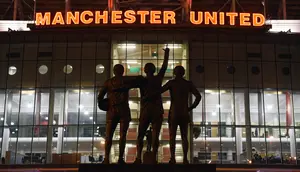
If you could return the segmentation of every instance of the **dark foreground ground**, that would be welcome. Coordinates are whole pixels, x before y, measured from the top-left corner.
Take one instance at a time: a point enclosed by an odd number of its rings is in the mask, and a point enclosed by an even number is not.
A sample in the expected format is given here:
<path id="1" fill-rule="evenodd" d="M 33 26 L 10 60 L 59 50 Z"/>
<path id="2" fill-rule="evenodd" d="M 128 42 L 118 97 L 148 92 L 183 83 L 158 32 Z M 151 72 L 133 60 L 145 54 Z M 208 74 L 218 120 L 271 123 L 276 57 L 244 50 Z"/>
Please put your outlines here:
<path id="1" fill-rule="evenodd" d="M 157 172 L 215 172 L 213 171 L 222 172 L 300 172 L 300 166 L 280 165 L 273 166 L 271 165 L 267 165 L 263 166 L 259 165 L 216 165 L 218 166 L 212 165 L 173 165 L 166 164 L 154 165 L 135 165 L 131 164 L 125 165 L 112 165 L 90 164 L 86 164 L 82 165 L 65 165 L 61 166 L 53 165 L 30 165 L 12 166 L 0 165 L 0 172 L 97 172 Z"/>

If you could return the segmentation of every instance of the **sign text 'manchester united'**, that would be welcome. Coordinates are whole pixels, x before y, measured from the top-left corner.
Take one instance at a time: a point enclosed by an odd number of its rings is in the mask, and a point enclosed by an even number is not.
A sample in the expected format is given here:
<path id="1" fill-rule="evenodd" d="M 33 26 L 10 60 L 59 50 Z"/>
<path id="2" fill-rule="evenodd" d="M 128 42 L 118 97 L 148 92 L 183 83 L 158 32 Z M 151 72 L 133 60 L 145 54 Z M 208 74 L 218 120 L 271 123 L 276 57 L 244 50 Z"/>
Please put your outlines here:
<path id="1" fill-rule="evenodd" d="M 138 11 L 128 10 L 126 11 L 112 11 L 110 16 L 108 11 L 97 11 L 67 12 L 65 16 L 60 12 L 53 13 L 49 12 L 41 13 L 36 13 L 36 18 L 35 25 L 77 25 L 84 24 L 82 25 L 97 24 L 160 24 L 164 25 L 171 24 L 176 24 L 176 16 L 175 12 L 171 11 Z M 225 12 L 213 12 L 191 11 L 189 16 L 189 20 L 191 24 L 198 25 L 220 25 L 243 26 L 251 26 L 258 27 L 263 26 L 265 22 L 265 18 L 262 14 L 256 13 L 247 13 Z"/>

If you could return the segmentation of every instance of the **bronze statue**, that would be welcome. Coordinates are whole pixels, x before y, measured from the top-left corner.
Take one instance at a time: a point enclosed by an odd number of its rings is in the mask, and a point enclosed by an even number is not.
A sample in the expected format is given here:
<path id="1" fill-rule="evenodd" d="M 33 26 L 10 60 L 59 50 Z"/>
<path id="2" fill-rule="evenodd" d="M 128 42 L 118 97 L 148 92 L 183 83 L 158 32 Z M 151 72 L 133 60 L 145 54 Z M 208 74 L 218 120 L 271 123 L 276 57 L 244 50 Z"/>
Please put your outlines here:
<path id="1" fill-rule="evenodd" d="M 136 78 L 131 77 L 123 76 L 124 71 L 124 67 L 119 64 L 114 66 L 113 71 L 115 75 L 113 78 L 109 79 L 104 83 L 104 87 L 100 91 L 98 97 L 99 108 L 103 110 L 107 111 L 106 120 L 105 153 L 105 157 L 103 163 L 105 164 L 109 164 L 109 157 L 110 151 L 112 144 L 112 140 L 114 132 L 119 122 L 120 122 L 120 128 L 119 153 L 119 157 L 118 164 L 124 164 L 125 162 L 123 158 L 126 141 L 126 136 L 129 125 L 131 118 L 130 110 L 128 101 L 129 95 L 129 90 L 119 92 L 113 91 L 124 87 L 124 83 L 131 83 L 128 81 Z M 107 99 L 103 99 L 106 94 L 107 92 Z"/>
<path id="2" fill-rule="evenodd" d="M 169 55 L 169 48 L 167 48 L 163 50 L 165 51 L 163 64 L 160 70 L 156 76 L 154 75 L 156 68 L 153 63 L 149 63 L 145 64 L 144 71 L 146 73 L 146 77 L 140 76 L 136 76 L 136 80 L 128 80 L 126 86 L 119 89 L 115 89 L 116 92 L 128 91 L 128 89 L 135 88 L 140 88 L 141 96 L 141 110 L 140 114 L 139 123 L 137 143 L 137 156 L 135 162 L 136 164 L 140 164 L 141 160 L 143 145 L 143 140 L 145 136 L 147 129 L 151 122 L 152 126 L 152 141 L 153 155 L 152 155 L 155 159 L 153 159 L 153 163 L 156 163 L 156 157 L 159 145 L 159 136 L 163 119 L 164 110 L 162 104 L 162 99 L 161 94 L 158 94 L 158 90 L 161 90 L 162 86 L 162 82 L 168 65 Z M 146 98 L 151 96 L 151 100 Z"/>
<path id="3" fill-rule="evenodd" d="M 144 78 L 145 82 L 141 82 L 140 88 L 141 94 L 141 111 L 140 115 L 138 132 L 137 145 L 137 156 L 135 162 L 137 164 L 141 163 L 141 155 L 143 147 L 143 140 L 146 133 L 147 128 L 148 128 L 151 122 L 152 126 L 152 139 L 153 157 L 156 158 L 158 150 L 159 144 L 159 136 L 163 119 L 164 110 L 162 104 L 162 98 L 160 94 L 153 96 L 151 100 L 144 100 L 144 97 L 151 95 L 161 89 L 164 76 L 168 66 L 169 54 L 169 48 L 167 48 L 163 50 L 165 51 L 163 64 L 160 70 L 156 76 L 154 75 L 156 68 L 153 63 L 147 63 L 144 68 L 144 72 L 146 73 L 146 77 Z M 152 163 L 157 163 L 155 158 Z"/>
<path id="4" fill-rule="evenodd" d="M 196 108 L 199 103 L 201 99 L 201 96 L 199 92 L 191 81 L 186 81 L 183 77 L 185 73 L 185 69 L 181 66 L 175 66 L 174 71 L 175 79 L 169 81 L 164 85 L 162 89 L 162 93 L 168 90 L 170 91 L 171 103 L 168 120 L 169 125 L 170 141 L 170 146 L 171 156 L 170 163 L 176 163 L 175 156 L 176 134 L 177 128 L 179 125 L 181 134 L 182 142 L 184 157 L 183 163 L 188 164 L 187 154 L 188 150 L 188 137 L 187 139 L 188 131 L 188 126 L 191 121 L 189 113 L 192 109 Z M 192 93 L 196 98 L 193 104 L 188 108 L 189 97 L 189 93 Z"/>
<path id="5" fill-rule="evenodd" d="M 144 136 L 146 136 L 147 144 L 147 152 L 151 152 L 152 142 L 152 129 L 150 126 L 150 129 L 146 131 L 146 135 Z"/>

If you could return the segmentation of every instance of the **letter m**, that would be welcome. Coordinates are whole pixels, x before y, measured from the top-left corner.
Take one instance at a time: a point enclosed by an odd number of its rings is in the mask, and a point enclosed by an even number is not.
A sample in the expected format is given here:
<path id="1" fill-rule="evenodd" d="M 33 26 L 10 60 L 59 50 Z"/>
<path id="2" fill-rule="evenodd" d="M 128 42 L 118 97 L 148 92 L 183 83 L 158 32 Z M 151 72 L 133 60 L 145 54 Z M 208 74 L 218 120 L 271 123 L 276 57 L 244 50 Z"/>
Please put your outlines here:
<path id="1" fill-rule="evenodd" d="M 50 25 L 51 23 L 51 14 L 50 12 L 46 12 L 43 17 L 42 13 L 36 13 L 36 22 L 35 20 L 36 25 Z"/>

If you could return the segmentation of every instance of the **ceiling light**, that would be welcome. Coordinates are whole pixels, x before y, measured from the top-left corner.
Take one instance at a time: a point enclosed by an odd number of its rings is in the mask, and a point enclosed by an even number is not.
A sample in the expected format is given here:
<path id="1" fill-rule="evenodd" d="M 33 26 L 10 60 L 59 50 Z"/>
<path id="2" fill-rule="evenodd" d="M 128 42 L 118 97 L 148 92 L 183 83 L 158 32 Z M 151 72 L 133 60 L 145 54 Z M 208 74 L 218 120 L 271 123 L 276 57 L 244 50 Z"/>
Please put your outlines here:
<path id="1" fill-rule="evenodd" d="M 45 117 L 45 120 L 48 120 L 48 117 Z"/>
<path id="2" fill-rule="evenodd" d="M 89 117 L 90 120 L 94 120 L 93 119 L 92 115 L 91 117 Z"/>
<path id="3" fill-rule="evenodd" d="M 167 63 L 169 64 L 176 64 L 180 62 L 176 61 L 172 61 L 172 60 Z"/>
<path id="4" fill-rule="evenodd" d="M 165 46 L 171 49 L 175 49 L 182 48 L 181 44 L 168 44 Z"/>
<path id="5" fill-rule="evenodd" d="M 214 91 L 210 90 L 205 90 L 205 93 L 212 93 Z"/>
<path id="6" fill-rule="evenodd" d="M 216 112 L 212 112 L 212 116 L 216 116 Z"/>
<path id="7" fill-rule="evenodd" d="M 22 91 L 22 94 L 33 95 L 34 94 L 34 90 L 26 90 Z"/>
<path id="8" fill-rule="evenodd" d="M 34 105 L 30 103 L 27 105 L 28 108 L 32 108 L 33 106 Z"/>
<path id="9" fill-rule="evenodd" d="M 14 122 L 11 122 L 11 125 L 14 125 Z"/>
<path id="10" fill-rule="evenodd" d="M 120 44 L 119 43 L 118 48 L 120 48 L 127 49 L 125 48 L 130 49 L 135 49 L 136 47 L 136 45 L 134 44 Z"/>
<path id="11" fill-rule="evenodd" d="M 227 92 L 224 90 L 220 90 L 221 95 L 222 94 Z"/>
<path id="12" fill-rule="evenodd" d="M 5 118 L 1 117 L 1 121 L 5 120 L 3 119 Z"/>
<path id="13" fill-rule="evenodd" d="M 126 60 L 128 61 L 123 61 L 123 63 L 130 64 L 141 64 L 139 62 L 132 60 Z"/>
<path id="14" fill-rule="evenodd" d="M 85 107 L 82 105 L 80 105 L 79 108 L 82 109 Z"/>
<path id="15" fill-rule="evenodd" d="M 272 105 L 268 105 L 267 108 L 269 110 L 273 109 L 272 108 Z"/>
<path id="16" fill-rule="evenodd" d="M 90 112 L 86 111 L 85 110 L 84 115 L 88 115 L 89 113 Z"/>

